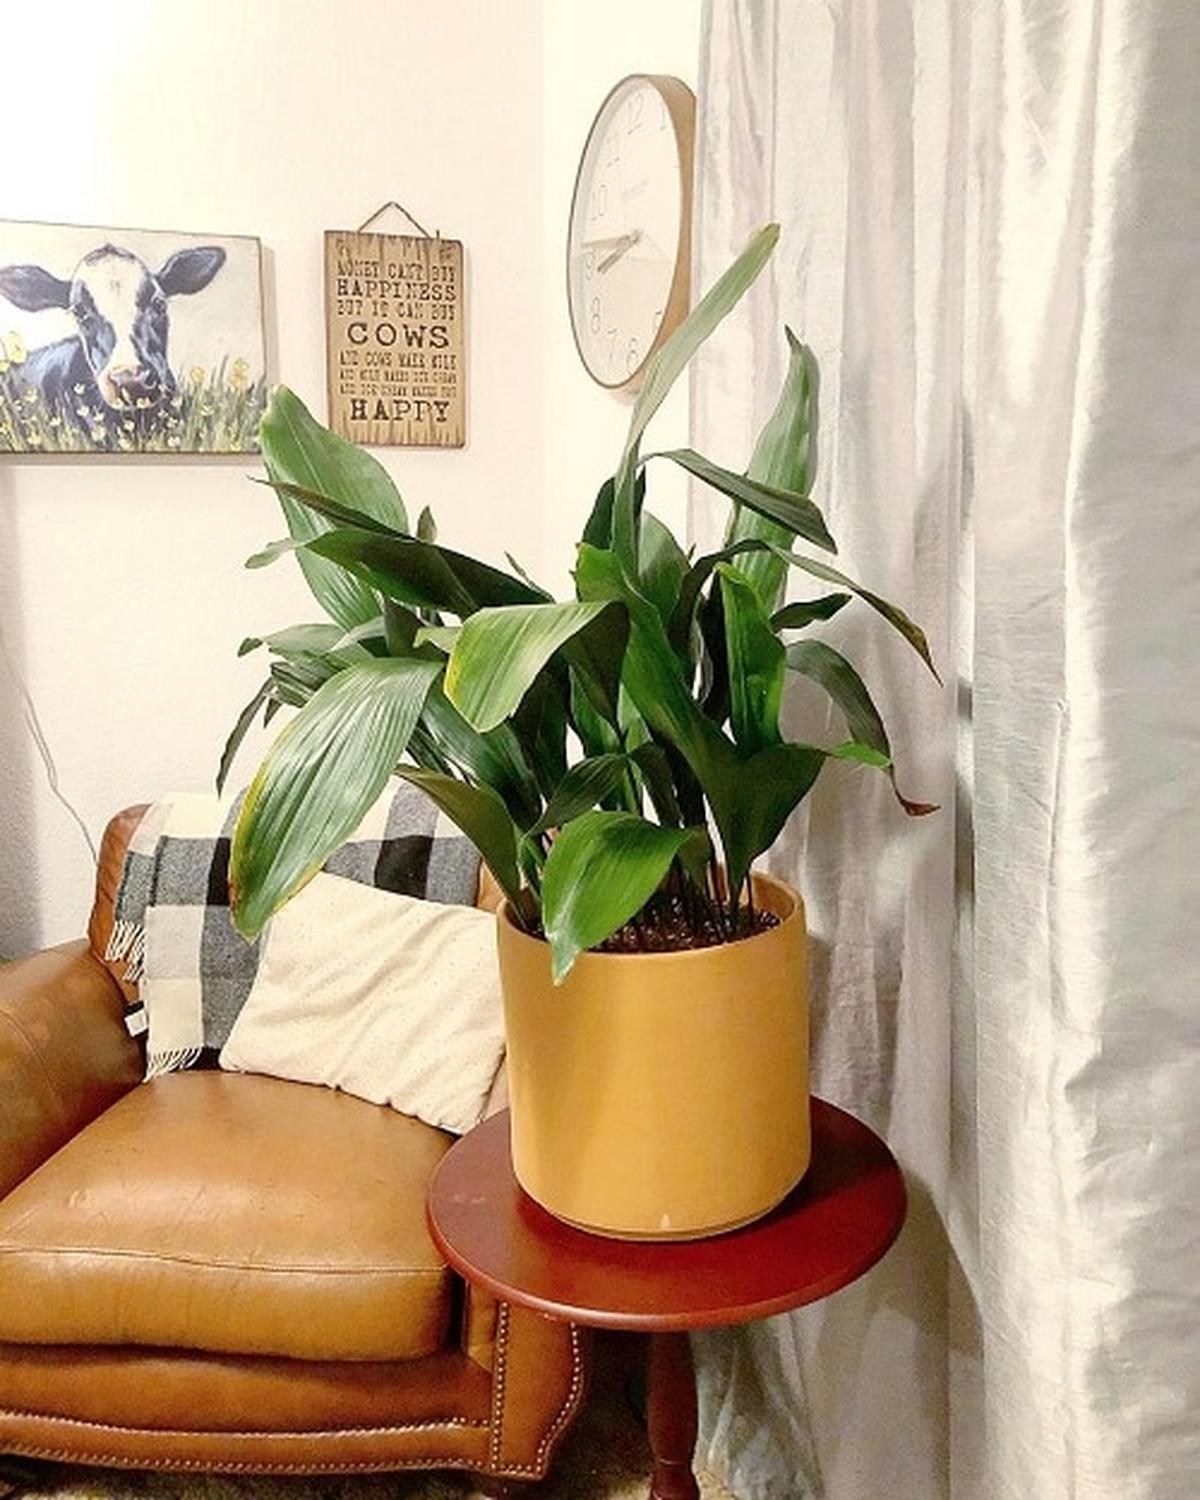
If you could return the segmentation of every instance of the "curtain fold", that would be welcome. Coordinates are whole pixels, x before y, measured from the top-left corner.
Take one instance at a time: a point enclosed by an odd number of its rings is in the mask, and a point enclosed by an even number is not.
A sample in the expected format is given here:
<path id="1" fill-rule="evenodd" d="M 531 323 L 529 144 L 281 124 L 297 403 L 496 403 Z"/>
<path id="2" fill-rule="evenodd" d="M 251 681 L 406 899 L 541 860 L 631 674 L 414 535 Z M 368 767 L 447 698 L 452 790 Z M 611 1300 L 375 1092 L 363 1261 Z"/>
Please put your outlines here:
<path id="1" fill-rule="evenodd" d="M 871 616 L 842 611 L 831 637 L 878 689 L 906 792 L 942 804 L 938 816 L 908 824 L 876 779 L 844 767 L 824 777 L 768 862 L 805 892 L 812 926 L 815 1086 L 886 1133 L 908 1174 L 913 1211 L 897 1248 L 864 1282 L 794 1316 L 698 1340 L 706 1458 L 744 1500 L 895 1495 L 898 1500 L 1184 1500 L 1200 1475 L 1200 1388 L 1195 1271 L 1200 1183 L 1199 960 L 1200 539 L 1196 536 L 1199 114 L 1193 103 L 1200 11 L 1186 0 L 991 0 L 710 0 L 705 12 L 698 142 L 698 282 L 710 283 L 759 223 L 779 218 L 784 231 L 772 270 L 706 352 L 692 383 L 695 445 L 728 463 L 747 452 L 783 374 L 785 321 L 815 348 L 822 370 L 818 489 L 848 570 L 907 608 L 927 628 L 946 689 Z M 698 490 L 692 497 L 692 538 L 704 548 L 719 538 L 724 505 Z M 799 692 L 788 711 L 806 735 L 840 736 L 835 714 Z"/>

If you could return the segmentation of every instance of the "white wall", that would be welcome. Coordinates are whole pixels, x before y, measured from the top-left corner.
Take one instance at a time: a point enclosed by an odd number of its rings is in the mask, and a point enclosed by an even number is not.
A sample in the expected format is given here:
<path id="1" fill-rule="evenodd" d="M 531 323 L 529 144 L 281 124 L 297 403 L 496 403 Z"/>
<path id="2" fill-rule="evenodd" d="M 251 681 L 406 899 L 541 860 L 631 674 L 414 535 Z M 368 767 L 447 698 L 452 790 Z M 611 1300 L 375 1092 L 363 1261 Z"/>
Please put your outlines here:
<path id="1" fill-rule="evenodd" d="M 385 198 L 405 200 L 424 223 L 465 241 L 468 263 L 469 445 L 462 451 L 381 453 L 415 507 L 432 503 L 445 539 L 498 558 L 504 546 L 538 566 L 542 475 L 541 14 L 533 0 L 499 6 L 444 0 L 435 8 L 350 8 L 330 0 L 209 0 L 199 9 L 163 0 L 127 0 L 119 7 L 72 2 L 5 8 L 5 111 L 12 137 L 4 155 L 2 210 L 6 217 L 261 235 L 267 252 L 268 329 L 273 371 L 324 413 L 321 231 L 356 226 Z M 11 666 L 30 686 L 66 792 L 97 837 L 113 810 L 171 789 L 209 786 L 227 727 L 257 682 L 258 664 L 233 658 L 241 636 L 318 614 L 289 564 L 246 574 L 241 560 L 283 529 L 273 497 L 244 479 L 253 459 L 33 460 L 0 458 L 0 618 Z M 51 793 L 23 723 L 16 679 L 0 652 L 0 955 L 75 936 L 87 918 L 92 876 L 87 846 Z"/>
<path id="2" fill-rule="evenodd" d="M 599 10 L 589 11 L 570 0 L 547 0 L 544 17 L 543 252 L 547 273 L 544 324 L 546 413 L 544 438 L 545 468 L 544 580 L 550 588 L 565 589 L 580 529 L 600 483 L 614 471 L 628 425 L 630 404 L 595 384 L 585 371 L 574 346 L 567 312 L 565 261 L 568 215 L 579 157 L 592 119 L 612 85 L 630 72 L 674 74 L 696 89 L 702 0 L 610 0 Z M 686 527 L 686 487 L 683 477 L 660 464 L 649 475 L 648 503 L 683 539 Z M 682 381 L 651 427 L 652 447 L 680 446 L 687 438 L 687 381 Z"/>

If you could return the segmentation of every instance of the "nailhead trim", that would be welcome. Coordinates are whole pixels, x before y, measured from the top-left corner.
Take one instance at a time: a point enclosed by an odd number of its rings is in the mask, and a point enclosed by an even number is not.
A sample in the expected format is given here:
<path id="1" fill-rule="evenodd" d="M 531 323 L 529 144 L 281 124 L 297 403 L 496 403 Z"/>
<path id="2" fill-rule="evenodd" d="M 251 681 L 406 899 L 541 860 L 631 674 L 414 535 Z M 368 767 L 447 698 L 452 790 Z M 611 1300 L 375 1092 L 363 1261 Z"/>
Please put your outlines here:
<path id="1" fill-rule="evenodd" d="M 583 1395 L 584 1377 L 580 1330 L 575 1324 L 567 1324 L 572 1360 L 571 1381 L 564 1402 L 540 1440 L 532 1464 L 504 1464 L 501 1470 L 501 1449 L 506 1389 L 506 1372 L 510 1306 L 507 1302 L 501 1302 L 497 1331 L 497 1363 L 495 1372 L 491 1443 L 489 1453 L 489 1463 L 493 1469 L 506 1475 L 526 1475 L 541 1477 L 545 1471 L 547 1451 L 573 1416 Z"/>
<path id="2" fill-rule="evenodd" d="M 49 1416 L 45 1413 L 16 1409 L 0 1408 L 0 1418 L 43 1420 L 91 1430 L 144 1436 L 193 1437 L 277 1438 L 302 1440 L 309 1437 L 327 1437 L 388 1435 L 447 1427 L 488 1428 L 488 1420 L 454 1416 L 422 1422 L 390 1425 L 385 1427 L 364 1427 L 304 1430 L 289 1432 L 255 1429 L 224 1433 L 190 1429 L 142 1428 L 79 1419 Z"/>
<path id="3" fill-rule="evenodd" d="M 89 1455 L 84 1461 L 76 1450 L 44 1448 L 25 1444 L 6 1447 L 4 1451 L 12 1456 L 32 1458 L 51 1462 L 82 1463 L 141 1471 L 314 1475 L 359 1472 L 392 1472 L 406 1469 L 451 1468 L 476 1473 L 482 1471 L 458 1455 L 431 1455 L 415 1458 L 346 1462 L 292 1463 L 230 1462 L 188 1459 L 133 1459 L 126 1455 Z"/>

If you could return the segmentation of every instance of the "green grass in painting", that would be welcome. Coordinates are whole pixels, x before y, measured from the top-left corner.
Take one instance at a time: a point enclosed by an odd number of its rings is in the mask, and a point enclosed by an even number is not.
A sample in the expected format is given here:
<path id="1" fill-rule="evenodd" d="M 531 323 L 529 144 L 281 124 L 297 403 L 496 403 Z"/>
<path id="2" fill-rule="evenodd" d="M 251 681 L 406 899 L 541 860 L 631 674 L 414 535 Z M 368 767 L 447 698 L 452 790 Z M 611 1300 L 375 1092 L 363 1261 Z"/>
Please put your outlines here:
<path id="1" fill-rule="evenodd" d="M 142 417 L 146 430 L 141 432 L 134 414 L 121 418 L 84 402 L 85 391 L 77 386 L 75 417 L 50 406 L 37 390 L 20 382 L 20 362 L 4 358 L 6 341 L 0 341 L 0 452 L 35 453 L 96 452 L 157 453 L 209 453 L 258 452 L 258 430 L 268 392 L 265 379 L 250 381 L 245 359 L 223 360 L 214 370 L 195 367 L 180 373 L 177 393 L 148 421 Z"/>

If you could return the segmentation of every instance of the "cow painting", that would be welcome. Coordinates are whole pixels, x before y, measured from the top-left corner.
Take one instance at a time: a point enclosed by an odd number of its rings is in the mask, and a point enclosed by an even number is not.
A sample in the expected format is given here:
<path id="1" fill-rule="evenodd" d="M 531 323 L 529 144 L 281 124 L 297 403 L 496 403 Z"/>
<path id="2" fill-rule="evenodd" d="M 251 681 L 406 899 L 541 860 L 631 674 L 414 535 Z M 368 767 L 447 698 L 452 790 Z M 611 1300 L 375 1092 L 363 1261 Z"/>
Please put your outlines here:
<path id="1" fill-rule="evenodd" d="M 172 360 L 172 320 L 182 302 L 208 303 L 230 257 L 224 244 L 190 243 L 155 260 L 114 236 L 79 255 L 68 275 L 60 276 L 41 262 L 0 260 L 0 447 L 47 451 L 87 449 L 105 451 L 216 450 L 225 444 L 203 440 L 214 416 L 239 419 L 241 441 L 227 445 L 236 450 L 255 446 L 248 425 L 261 407 L 261 390 L 252 389 L 251 360 L 229 348 L 182 372 Z M 23 314 L 23 331 L 4 343 L 5 313 Z M 192 317 L 193 345 L 206 323 Z M 39 341 L 41 327 L 61 335 Z"/>

